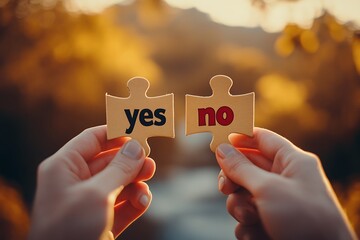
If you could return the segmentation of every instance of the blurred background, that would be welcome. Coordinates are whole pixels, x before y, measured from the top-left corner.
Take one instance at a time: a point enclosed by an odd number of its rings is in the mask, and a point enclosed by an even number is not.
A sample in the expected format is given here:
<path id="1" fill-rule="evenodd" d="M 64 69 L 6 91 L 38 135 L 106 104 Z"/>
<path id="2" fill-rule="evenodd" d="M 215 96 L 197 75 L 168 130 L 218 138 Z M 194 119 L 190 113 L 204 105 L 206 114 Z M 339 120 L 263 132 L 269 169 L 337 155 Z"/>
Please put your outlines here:
<path id="1" fill-rule="evenodd" d="M 34 196 L 37 165 L 85 128 L 105 123 L 105 94 L 127 97 L 126 81 L 135 76 L 144 76 L 152 83 L 147 95 L 152 96 L 173 92 L 175 96 L 176 122 L 176 139 L 154 138 L 149 140 L 152 150 L 151 156 L 156 160 L 158 169 L 154 178 L 150 183 L 153 194 L 153 202 L 148 213 L 125 232 L 120 239 L 234 239 L 233 231 L 236 224 L 226 213 L 225 198 L 217 190 L 217 176 L 219 169 L 209 146 L 211 134 L 184 135 L 184 106 L 185 94 L 208 95 L 212 93 L 208 82 L 215 74 L 226 74 L 234 80 L 232 94 L 256 92 L 256 106 L 255 125 L 271 129 L 288 138 L 297 145 L 320 156 L 325 169 L 356 231 L 360 233 L 360 8 L 360 0 L 229 0 L 225 1 L 207 0 L 139 0 L 135 1 L 107 0 L 0 0 L 0 151 L 2 155 L 0 162 L 0 231 L 5 234 L 4 239 L 25 239 L 29 224 L 29 214 Z"/>

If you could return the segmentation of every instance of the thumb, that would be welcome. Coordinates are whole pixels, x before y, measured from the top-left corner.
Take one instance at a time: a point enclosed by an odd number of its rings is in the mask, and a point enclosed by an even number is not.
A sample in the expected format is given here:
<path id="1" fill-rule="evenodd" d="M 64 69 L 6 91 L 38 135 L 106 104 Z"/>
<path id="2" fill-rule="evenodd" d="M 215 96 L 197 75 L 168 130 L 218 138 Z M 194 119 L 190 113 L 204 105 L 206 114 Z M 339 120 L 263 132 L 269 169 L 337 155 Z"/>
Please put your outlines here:
<path id="1" fill-rule="evenodd" d="M 217 160 L 225 175 L 229 178 L 235 183 L 245 188 L 254 195 L 256 195 L 264 185 L 272 177 L 272 174 L 260 168 L 255 165 L 243 154 L 231 145 L 229 144 L 222 144 L 218 146 L 216 152 L 216 156 Z"/>
<path id="2" fill-rule="evenodd" d="M 121 190 L 135 179 L 139 173 L 143 166 L 145 157 L 144 150 L 141 146 L 136 140 L 132 139 L 125 143 L 123 147 L 119 151 L 105 169 L 94 176 L 93 178 L 89 179 L 90 183 L 89 184 L 93 184 L 97 186 L 108 194 L 119 188 Z"/>

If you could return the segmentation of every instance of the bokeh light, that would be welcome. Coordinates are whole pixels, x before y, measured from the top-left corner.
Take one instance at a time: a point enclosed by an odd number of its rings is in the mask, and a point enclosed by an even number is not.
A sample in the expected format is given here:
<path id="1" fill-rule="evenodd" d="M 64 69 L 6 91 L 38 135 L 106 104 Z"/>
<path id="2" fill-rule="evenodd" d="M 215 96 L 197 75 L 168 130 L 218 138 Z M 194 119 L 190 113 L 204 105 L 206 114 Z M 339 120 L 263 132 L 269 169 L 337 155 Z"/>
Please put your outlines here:
<path id="1" fill-rule="evenodd" d="M 314 20 L 320 16 L 326 11 L 332 14 L 342 23 L 352 22 L 358 27 L 360 27 L 360 17 L 357 10 L 360 9 L 360 2 L 356 0 L 346 0 L 342 1 L 336 0 L 300 0 L 296 1 L 290 0 L 279 1 L 269 0 L 261 0 L 245 1 L 229 0 L 224 3 L 219 1 L 213 0 L 203 1 L 199 0 L 195 1 L 185 0 L 166 0 L 166 2 L 176 7 L 184 9 L 195 8 L 207 14 L 215 21 L 226 25 L 233 26 L 252 27 L 261 26 L 266 30 L 272 32 L 277 32 L 282 30 L 289 22 L 300 26 L 304 28 L 310 28 Z M 91 13 L 100 12 L 106 8 L 114 4 L 129 4 L 134 1 L 128 0 L 108 0 L 104 1 L 88 0 L 68 0 L 68 9 L 74 11 L 82 11 Z"/>
<path id="2" fill-rule="evenodd" d="M 135 0 L 122 1 L 118 0 L 97 1 L 93 0 L 0 0 L 0 134 L 0 150 L 4 155 L 0 165 L 0 175 L 6 182 L 17 206 L 11 208 L 24 223 L 23 231 L 27 232 L 28 216 L 34 196 L 36 168 L 40 162 L 85 128 L 105 123 L 105 93 L 117 96 L 127 96 L 126 81 L 135 76 L 144 76 L 152 83 L 147 95 L 154 96 L 173 92 L 175 96 L 176 139 L 154 138 L 149 140 L 152 150 L 151 156 L 157 162 L 157 173 L 149 185 L 153 190 L 154 201 L 147 214 L 125 232 L 122 239 L 219 239 L 219 233 L 226 239 L 232 239 L 235 221 L 226 214 L 225 197 L 217 192 L 217 174 L 219 168 L 209 146 L 211 134 L 184 136 L 185 94 L 211 96 L 210 78 L 217 74 L 226 74 L 234 80 L 231 94 L 241 94 L 254 91 L 256 95 L 255 125 L 273 130 L 287 137 L 297 145 L 319 156 L 334 187 L 357 232 L 360 233 L 359 195 L 360 169 L 360 22 L 359 0 L 245 0 L 241 1 Z M 6 219 L 13 220 L 8 212 L 4 212 Z M 207 226 L 212 230 L 207 232 L 202 230 Z"/>

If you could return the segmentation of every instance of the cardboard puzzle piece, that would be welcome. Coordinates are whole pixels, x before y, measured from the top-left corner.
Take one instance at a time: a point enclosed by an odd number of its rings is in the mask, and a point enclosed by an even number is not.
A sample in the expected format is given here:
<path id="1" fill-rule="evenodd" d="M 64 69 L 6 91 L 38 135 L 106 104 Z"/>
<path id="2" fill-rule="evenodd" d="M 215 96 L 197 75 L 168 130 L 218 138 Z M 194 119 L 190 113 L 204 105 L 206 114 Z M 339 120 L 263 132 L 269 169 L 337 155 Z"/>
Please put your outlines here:
<path id="1" fill-rule="evenodd" d="M 147 138 L 155 136 L 171 137 L 175 138 L 174 125 L 174 94 L 169 94 L 153 97 L 148 97 L 147 94 L 150 84 L 146 78 L 136 77 L 129 80 L 127 84 L 130 93 L 129 97 L 125 98 L 117 97 L 106 94 L 107 135 L 108 139 L 126 136 L 135 139 L 144 147 L 146 156 L 150 155 L 150 148 L 147 142 Z"/>
<path id="2" fill-rule="evenodd" d="M 223 75 L 216 75 L 210 81 L 210 85 L 214 94 L 206 97 L 190 95 L 186 95 L 185 113 L 186 123 L 186 135 L 204 132 L 212 132 L 213 136 L 210 146 L 211 150 L 215 153 L 217 146 L 224 142 L 228 142 L 228 135 L 232 133 L 241 133 L 249 136 L 253 136 L 254 118 L 254 100 L 255 96 L 254 92 L 242 95 L 232 95 L 229 91 L 233 83 L 232 79 Z"/>

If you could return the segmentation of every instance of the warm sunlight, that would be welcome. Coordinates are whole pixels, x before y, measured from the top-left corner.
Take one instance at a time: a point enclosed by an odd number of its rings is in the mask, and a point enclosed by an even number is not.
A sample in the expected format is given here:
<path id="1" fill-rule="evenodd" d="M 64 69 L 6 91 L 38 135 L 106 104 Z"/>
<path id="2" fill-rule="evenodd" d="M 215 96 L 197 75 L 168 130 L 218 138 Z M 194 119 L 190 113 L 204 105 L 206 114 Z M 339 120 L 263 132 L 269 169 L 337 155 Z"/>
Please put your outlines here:
<path id="1" fill-rule="evenodd" d="M 357 13 L 360 8 L 360 1 L 356 0 L 322 0 L 277 1 L 268 0 L 262 1 L 247 1 L 229 0 L 225 3 L 217 0 L 200 1 L 180 0 L 165 0 L 169 4 L 183 9 L 194 8 L 206 13 L 215 21 L 230 26 L 256 27 L 260 26 L 268 32 L 279 32 L 289 23 L 293 23 L 305 28 L 311 27 L 313 20 L 321 15 L 325 10 L 336 16 L 341 22 L 353 22 L 356 26 L 360 27 L 360 15 Z M 114 4 L 127 4 L 133 2 L 133 0 L 106 0 L 102 1 L 92 0 L 68 0 L 68 9 L 72 11 L 99 12 Z"/>
<path id="2" fill-rule="evenodd" d="M 323 202 L 318 192 L 330 193 L 336 199 L 331 189 L 321 189 L 313 186 L 333 186 L 341 205 L 359 237 L 360 234 L 360 0 L 86 0 L 0 0 L 0 125 L 2 159 L 0 169 L 0 239 L 52 239 L 63 232 L 77 239 L 101 238 L 99 234 L 105 235 L 111 226 L 115 235 L 122 231 L 121 239 L 173 240 L 186 239 L 209 240 L 225 239 L 244 238 L 269 239 L 272 232 L 280 232 L 277 228 L 267 233 L 258 215 L 257 201 L 248 201 L 251 205 L 228 211 L 227 196 L 218 191 L 234 191 L 228 189 L 222 151 L 215 155 L 209 145 L 214 136 L 211 132 L 185 136 L 189 115 L 186 94 L 208 97 L 215 91 L 209 83 L 212 77 L 219 74 L 226 75 L 234 80 L 229 92 L 234 96 L 255 92 L 254 115 L 254 126 L 271 130 L 285 137 L 305 151 L 314 153 L 320 161 L 300 151 L 283 157 L 288 160 L 302 156 L 309 166 L 300 166 L 300 158 L 293 163 L 309 175 L 299 183 L 302 200 L 293 206 L 296 211 L 289 211 L 294 194 L 288 191 L 275 191 L 285 186 L 263 186 L 262 191 L 286 193 L 291 195 L 274 199 L 276 211 L 285 205 L 286 219 L 293 219 L 295 224 L 300 219 L 295 208 L 299 206 L 307 214 L 316 215 L 320 224 L 293 232 L 294 228 L 280 225 L 290 236 L 326 234 L 343 216 L 332 221 L 320 213 L 337 212 L 328 204 L 319 209 L 307 209 L 305 204 Z M 145 77 L 151 83 L 146 95 L 150 98 L 174 93 L 172 121 L 176 132 L 176 138 L 151 137 L 148 141 L 151 151 L 150 158 L 138 163 L 143 165 L 137 178 L 115 183 L 113 179 L 123 180 L 121 167 L 123 156 L 135 149 L 138 157 L 139 149 L 132 144 L 123 146 L 125 139 L 106 140 L 105 125 L 85 132 L 58 151 L 60 147 L 85 129 L 107 123 L 105 93 L 122 98 L 131 97 L 137 90 L 127 88 L 127 81 L 135 76 Z M 266 175 L 274 177 L 281 172 L 290 177 L 270 156 L 264 157 L 272 144 L 259 145 L 257 141 L 271 134 L 257 128 L 252 139 L 238 135 L 230 138 L 234 146 L 254 149 L 240 149 L 254 164 L 251 172 L 259 167 L 257 175 L 234 172 L 239 181 L 255 182 Z M 156 113 L 165 106 L 153 104 L 141 107 L 138 101 L 133 101 L 128 107 L 134 109 L 131 120 L 127 110 L 118 109 L 134 126 L 163 121 L 158 115 L 150 116 L 146 112 Z M 252 220 L 257 220 L 250 232 L 238 233 L 238 218 L 243 213 Z M 230 202 L 241 205 L 237 198 L 255 199 L 243 188 Z M 148 208 L 147 212 L 127 229 L 122 229 L 136 217 Z M 126 186 L 114 203 L 118 186 Z M 317 184 L 320 175 L 329 179 Z M 203 108 L 214 108 L 210 100 Z M 271 142 L 276 140 L 283 141 L 276 135 L 272 135 Z M 125 135 L 128 125 L 119 126 Z M 215 121 L 216 128 L 227 123 Z M 142 180 L 152 177 L 147 186 Z M 200 120 L 196 112 L 193 120 Z M 224 170 L 219 177 L 220 165 Z M 321 225 L 322 219 L 330 224 Z M 111 154 L 98 154 L 103 150 Z M 223 108 L 232 105 L 224 102 Z"/>
<path id="3" fill-rule="evenodd" d="M 134 1 L 130 0 L 105 0 L 101 1 L 97 0 L 68 0 L 66 1 L 68 10 L 73 11 L 83 11 L 89 13 L 94 13 L 103 11 L 106 8 L 112 5 L 122 3 L 130 3 Z"/>

